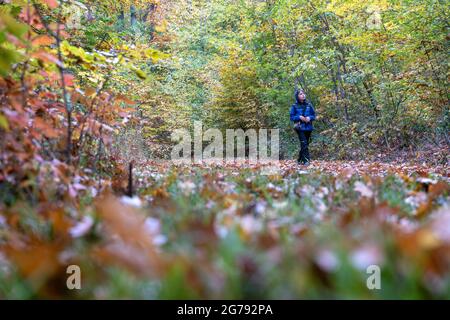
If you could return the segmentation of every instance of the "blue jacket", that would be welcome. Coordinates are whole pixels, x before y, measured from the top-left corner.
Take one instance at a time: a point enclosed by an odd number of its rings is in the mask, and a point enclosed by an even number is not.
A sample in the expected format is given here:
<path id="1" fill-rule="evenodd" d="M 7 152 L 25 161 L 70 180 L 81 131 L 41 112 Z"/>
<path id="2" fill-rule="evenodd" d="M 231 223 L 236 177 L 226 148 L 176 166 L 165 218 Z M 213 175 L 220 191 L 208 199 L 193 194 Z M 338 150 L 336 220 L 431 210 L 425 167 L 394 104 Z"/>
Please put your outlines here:
<path id="1" fill-rule="evenodd" d="M 315 119 L 315 111 L 312 105 L 309 101 L 300 102 L 298 99 L 297 91 L 295 95 L 296 101 L 291 107 L 290 112 L 290 120 L 296 123 L 300 122 L 300 131 L 312 131 L 314 128 L 312 123 Z M 311 121 L 307 123 L 300 121 L 300 116 L 309 117 Z"/>

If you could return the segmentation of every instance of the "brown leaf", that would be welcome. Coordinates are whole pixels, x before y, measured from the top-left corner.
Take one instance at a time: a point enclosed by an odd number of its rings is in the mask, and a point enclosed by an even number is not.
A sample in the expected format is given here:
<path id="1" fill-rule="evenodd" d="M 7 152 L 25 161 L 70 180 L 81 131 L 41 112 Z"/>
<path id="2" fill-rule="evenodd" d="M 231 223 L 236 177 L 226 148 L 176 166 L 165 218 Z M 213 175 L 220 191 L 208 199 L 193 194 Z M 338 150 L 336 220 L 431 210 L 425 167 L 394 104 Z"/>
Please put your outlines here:
<path id="1" fill-rule="evenodd" d="M 62 248 L 59 244 L 51 244 L 36 242 L 31 245 L 24 248 L 19 248 L 11 246 L 7 246 L 4 251 L 18 269 L 21 274 L 26 278 L 37 285 L 57 272 L 60 265 L 58 258 L 60 252 Z"/>
<path id="2" fill-rule="evenodd" d="M 158 253 L 157 248 L 154 243 L 154 236 L 145 226 L 145 216 L 139 212 L 136 208 L 122 204 L 118 199 L 112 196 L 107 196 L 96 203 L 96 208 L 97 212 L 104 222 L 106 230 L 106 234 L 111 242 L 103 248 L 98 249 L 97 254 L 102 258 L 114 259 L 114 256 L 120 262 L 133 266 L 132 269 L 136 268 L 140 270 L 145 269 L 145 273 L 159 273 L 164 271 L 164 262 Z M 125 247 L 132 248 L 136 253 L 132 255 L 127 254 L 128 249 L 124 249 Z"/>

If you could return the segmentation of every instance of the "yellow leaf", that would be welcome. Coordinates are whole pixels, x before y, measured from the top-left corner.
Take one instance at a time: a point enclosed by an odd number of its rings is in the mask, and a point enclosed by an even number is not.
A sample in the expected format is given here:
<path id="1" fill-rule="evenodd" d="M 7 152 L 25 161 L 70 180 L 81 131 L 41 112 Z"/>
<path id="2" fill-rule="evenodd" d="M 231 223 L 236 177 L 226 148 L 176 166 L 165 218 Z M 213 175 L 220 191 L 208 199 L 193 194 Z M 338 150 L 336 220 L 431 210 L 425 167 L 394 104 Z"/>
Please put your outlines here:
<path id="1" fill-rule="evenodd" d="M 167 29 L 167 22 L 165 19 L 161 24 L 155 27 L 155 31 L 160 32 L 161 32 L 161 33 L 166 31 Z"/>
<path id="2" fill-rule="evenodd" d="M 143 71 L 139 69 L 135 68 L 133 68 L 133 70 L 139 78 L 143 80 L 147 79 L 147 74 Z"/>

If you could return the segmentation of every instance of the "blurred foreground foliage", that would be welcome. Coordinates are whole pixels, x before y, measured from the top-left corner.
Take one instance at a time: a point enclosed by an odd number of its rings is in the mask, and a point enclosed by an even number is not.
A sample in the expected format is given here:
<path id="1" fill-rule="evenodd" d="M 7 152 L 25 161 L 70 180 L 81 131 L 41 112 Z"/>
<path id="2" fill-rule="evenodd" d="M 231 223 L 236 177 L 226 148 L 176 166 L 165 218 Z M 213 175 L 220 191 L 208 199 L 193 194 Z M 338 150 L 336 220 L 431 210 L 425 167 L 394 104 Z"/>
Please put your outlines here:
<path id="1" fill-rule="evenodd" d="M 4 298 L 135 298 L 139 299 L 230 298 L 389 298 L 450 298 L 450 206 L 448 172 L 442 167 L 411 166 L 376 163 L 317 162 L 307 171 L 299 170 L 295 162 L 283 162 L 279 171 L 271 175 L 262 174 L 264 166 L 243 164 L 223 166 L 211 165 L 177 166 L 150 162 L 136 171 L 139 197 L 116 197 L 105 193 L 93 203 L 77 211 L 63 203 L 40 203 L 32 208 L 21 201 L 14 201 L 1 215 L 0 234 L 1 258 L 0 295 Z M 69 291 L 66 287 L 66 267 L 73 264 L 80 265 L 82 289 Z M 371 265 L 379 265 L 381 272 L 381 290 L 368 290 L 366 268 Z M 90 190 L 85 190 L 79 194 L 81 199 L 91 198 Z"/>

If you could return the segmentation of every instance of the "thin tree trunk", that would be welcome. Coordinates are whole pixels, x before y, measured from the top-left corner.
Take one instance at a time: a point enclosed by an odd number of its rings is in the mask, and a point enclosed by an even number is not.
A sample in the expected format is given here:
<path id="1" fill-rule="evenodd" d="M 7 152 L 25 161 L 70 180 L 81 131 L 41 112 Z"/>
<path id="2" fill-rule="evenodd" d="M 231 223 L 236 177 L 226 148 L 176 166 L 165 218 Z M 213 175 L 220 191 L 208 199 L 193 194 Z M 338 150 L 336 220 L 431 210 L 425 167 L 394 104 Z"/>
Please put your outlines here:
<path id="1" fill-rule="evenodd" d="M 133 29 L 136 25 L 137 21 L 137 14 L 136 7 L 133 5 L 131 5 L 130 8 L 130 20 L 131 26 Z"/>
<path id="2" fill-rule="evenodd" d="M 375 114 L 376 120 L 378 124 L 379 121 L 379 113 L 377 107 L 377 102 L 373 94 L 373 92 L 372 88 L 368 85 L 366 81 L 363 81 L 363 85 L 369 97 L 370 102 L 372 107 Z"/>
<path id="3" fill-rule="evenodd" d="M 337 60 L 337 70 L 336 75 L 337 81 L 340 86 L 338 86 L 339 90 L 339 94 L 342 101 L 343 101 L 344 113 L 344 118 L 347 124 L 348 122 L 349 124 L 348 106 L 347 103 L 347 99 L 345 90 L 343 84 L 342 75 L 341 77 L 340 67 L 341 65 L 339 60 Z"/>
<path id="4" fill-rule="evenodd" d="M 121 6 L 121 7 L 118 18 L 119 24 L 118 28 L 120 32 L 121 31 L 124 29 L 125 25 L 125 14 L 123 6 Z"/>

